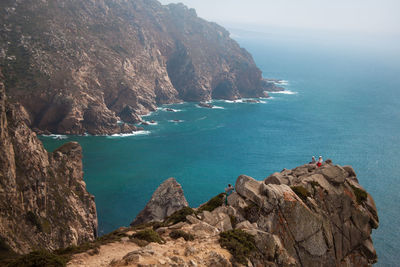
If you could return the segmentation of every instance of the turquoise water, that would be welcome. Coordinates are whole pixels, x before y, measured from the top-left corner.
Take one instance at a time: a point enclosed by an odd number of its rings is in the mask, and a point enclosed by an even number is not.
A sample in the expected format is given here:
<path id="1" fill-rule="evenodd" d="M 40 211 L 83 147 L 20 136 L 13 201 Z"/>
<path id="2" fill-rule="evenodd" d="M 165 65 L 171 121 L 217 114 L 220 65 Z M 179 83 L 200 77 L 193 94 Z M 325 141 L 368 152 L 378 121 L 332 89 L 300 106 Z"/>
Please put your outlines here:
<path id="1" fill-rule="evenodd" d="M 400 252 L 400 207 L 399 183 L 400 119 L 400 59 L 384 49 L 373 52 L 367 50 L 350 48 L 346 46 L 293 42 L 283 38 L 279 39 L 239 35 L 235 37 L 241 45 L 250 51 L 265 76 L 287 80 L 286 88 L 296 94 L 272 94 L 273 98 L 257 104 L 241 103 L 213 102 L 221 108 L 213 109 L 198 108 L 194 102 L 168 106 L 181 111 L 175 112 L 159 110 L 145 119 L 158 121 L 158 125 L 145 126 L 148 134 L 126 137 L 84 137 L 72 136 L 65 140 L 57 140 L 47 137 L 41 137 L 47 149 L 52 150 L 67 140 L 78 140 L 83 147 L 85 180 L 89 191 L 95 195 L 99 220 L 99 228 L 101 235 L 119 227 L 128 225 L 145 205 L 158 185 L 167 178 L 174 177 L 181 183 L 191 206 L 197 206 L 223 190 L 227 183 L 234 183 L 238 175 L 246 174 L 258 179 L 263 179 L 273 172 L 295 167 L 309 161 L 312 155 L 328 158 L 341 165 L 351 164 L 356 171 L 361 184 L 371 193 L 376 202 L 380 218 L 380 228 L 374 232 L 373 240 L 378 253 L 380 266 L 395 266 Z M 179 124 L 168 120 L 182 120 Z"/>

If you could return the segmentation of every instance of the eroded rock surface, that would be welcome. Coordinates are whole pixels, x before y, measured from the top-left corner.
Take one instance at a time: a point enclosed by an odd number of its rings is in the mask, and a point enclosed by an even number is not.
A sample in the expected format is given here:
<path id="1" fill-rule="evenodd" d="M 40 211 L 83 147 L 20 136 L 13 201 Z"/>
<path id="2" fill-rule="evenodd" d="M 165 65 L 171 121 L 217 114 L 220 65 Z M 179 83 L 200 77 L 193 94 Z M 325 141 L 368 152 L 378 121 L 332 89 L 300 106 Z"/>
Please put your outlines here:
<path id="1" fill-rule="evenodd" d="M 9 96 L 23 105 L 29 115 L 32 128 L 55 133 L 76 134 L 110 134 L 123 132 L 118 121 L 136 123 L 141 121 L 140 115 L 156 110 L 156 105 L 184 101 L 206 101 L 212 99 L 231 99 L 266 96 L 264 91 L 281 90 L 271 81 L 263 79 L 250 54 L 229 37 L 229 32 L 216 24 L 208 22 L 198 17 L 193 9 L 189 9 L 182 4 L 172 4 L 165 6 L 154 0 L 137 0 L 133 1 L 105 0 L 88 1 L 58 0 L 49 1 L 21 0 L 21 1 L 0 1 L 0 64 L 4 69 Z"/>
<path id="2" fill-rule="evenodd" d="M 79 144 L 75 142 L 68 143 L 57 149 L 52 153 L 47 152 L 40 141 L 25 123 L 30 120 L 22 106 L 9 104 L 6 100 L 4 84 L 0 75 L 0 214 L 0 239 L 17 253 L 26 253 L 34 249 L 43 248 L 54 249 L 93 240 L 97 235 L 97 218 L 94 197 L 87 192 L 82 170 L 82 150 Z"/>

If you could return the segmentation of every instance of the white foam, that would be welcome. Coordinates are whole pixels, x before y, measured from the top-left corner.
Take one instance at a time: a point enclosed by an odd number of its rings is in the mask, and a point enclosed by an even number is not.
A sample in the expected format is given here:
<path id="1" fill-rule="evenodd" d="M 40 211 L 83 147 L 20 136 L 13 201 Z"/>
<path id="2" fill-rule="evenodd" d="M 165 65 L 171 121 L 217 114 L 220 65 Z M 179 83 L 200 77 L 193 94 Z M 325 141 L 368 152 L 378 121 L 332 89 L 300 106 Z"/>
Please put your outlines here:
<path id="1" fill-rule="evenodd" d="M 168 120 L 168 122 L 176 123 L 180 123 L 185 121 L 183 120 Z"/>
<path id="2" fill-rule="evenodd" d="M 298 93 L 296 92 L 295 92 L 288 90 L 282 90 L 284 91 L 269 92 L 267 93 L 272 94 L 282 94 L 293 95 Z"/>
<path id="3" fill-rule="evenodd" d="M 179 112 L 183 111 L 179 109 L 166 108 L 160 107 L 156 109 L 158 110 L 170 112 Z"/>
<path id="4" fill-rule="evenodd" d="M 108 138 L 112 138 L 127 137 L 134 136 L 145 135 L 149 135 L 150 133 L 150 131 L 140 130 L 142 131 L 135 131 L 131 133 L 125 133 L 109 135 L 105 136 Z"/>
<path id="5" fill-rule="evenodd" d="M 43 135 L 41 136 L 48 137 L 55 139 L 66 139 L 69 137 L 66 135 L 55 134 L 52 134 L 48 135 Z"/>
<path id="6" fill-rule="evenodd" d="M 262 99 L 266 99 L 264 98 L 241 98 L 243 99 L 231 100 L 223 100 L 224 102 L 229 103 L 240 103 L 253 104 L 257 104 L 261 103 L 264 104 L 268 102 L 261 100 Z M 248 101 L 250 100 L 254 100 L 257 102 Z"/>
<path id="7" fill-rule="evenodd" d="M 158 122 L 156 121 L 153 122 L 149 121 L 145 121 L 150 125 L 158 125 Z"/>
<path id="8" fill-rule="evenodd" d="M 276 84 L 281 85 L 288 85 L 289 83 L 289 81 L 285 80 L 280 80 L 276 82 Z"/>
<path id="9" fill-rule="evenodd" d="M 213 106 L 212 109 L 226 109 L 224 107 L 218 106 Z"/>

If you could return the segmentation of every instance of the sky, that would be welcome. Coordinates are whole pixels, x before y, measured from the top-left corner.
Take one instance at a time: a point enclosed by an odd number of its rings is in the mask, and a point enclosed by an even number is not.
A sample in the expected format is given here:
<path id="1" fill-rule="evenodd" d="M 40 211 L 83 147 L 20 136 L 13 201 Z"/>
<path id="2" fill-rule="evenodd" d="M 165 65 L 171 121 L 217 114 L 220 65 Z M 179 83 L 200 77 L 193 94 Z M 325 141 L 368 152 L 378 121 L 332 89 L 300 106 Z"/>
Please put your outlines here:
<path id="1" fill-rule="evenodd" d="M 295 29 L 318 30 L 337 32 L 365 34 L 373 35 L 380 34 L 396 36 L 400 36 L 400 0 L 245 0 L 181 0 L 177 1 L 171 0 L 159 0 L 162 4 L 182 2 L 189 7 L 196 9 L 198 15 L 205 19 L 216 22 L 226 27 L 237 27 L 241 28 L 252 27 L 277 27 Z"/>

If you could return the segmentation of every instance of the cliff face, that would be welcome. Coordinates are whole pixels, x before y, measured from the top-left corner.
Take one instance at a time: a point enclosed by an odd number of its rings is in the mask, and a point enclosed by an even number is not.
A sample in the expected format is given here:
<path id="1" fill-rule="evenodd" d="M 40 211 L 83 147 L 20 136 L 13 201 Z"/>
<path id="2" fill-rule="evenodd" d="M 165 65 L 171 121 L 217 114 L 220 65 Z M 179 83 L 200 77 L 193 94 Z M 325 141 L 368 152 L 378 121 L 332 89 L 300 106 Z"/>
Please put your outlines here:
<path id="1" fill-rule="evenodd" d="M 370 266 L 378 260 L 371 239 L 371 230 L 378 228 L 378 216 L 373 199 L 359 184 L 352 167 L 335 165 L 329 161 L 319 168 L 308 164 L 273 174 L 263 181 L 258 181 L 246 175 L 239 176 L 235 184 L 236 191 L 228 197 L 228 206 L 223 205 L 224 201 L 219 195 L 198 208 L 191 211 L 186 208 L 174 214 L 162 223 L 147 224 L 147 229 L 154 229 L 165 242 L 146 244 L 136 242 L 146 225 L 135 228 L 119 229 L 118 236 L 122 241 L 100 246 L 97 255 L 84 253 L 73 256 L 68 266 L 97 266 L 110 263 L 113 257 L 112 266 L 149 266 L 153 265 L 168 266 Z M 166 197 L 170 194 L 160 194 L 160 198 Z"/>
<path id="2" fill-rule="evenodd" d="M 80 1 L 67 0 L 45 1 L 24 0 L 18 1 L 5 0 L 0 2 L 0 36 L 2 40 L 0 47 L 0 63 L 3 67 L 9 96 L 23 105 L 30 116 L 31 127 L 58 133 L 81 134 L 87 132 L 93 134 L 115 133 L 135 130 L 130 126 L 117 124 L 118 119 L 132 124 L 140 121 L 140 115 L 155 109 L 158 104 L 186 101 L 199 101 L 213 98 L 234 99 L 242 97 L 262 97 L 265 91 L 278 89 L 270 82 L 263 80 L 260 71 L 249 54 L 230 38 L 226 30 L 214 23 L 207 22 L 197 17 L 195 11 L 180 4 L 162 5 L 154 0 L 122 1 L 118 0 Z"/>
<path id="3" fill-rule="evenodd" d="M 52 153 L 48 153 L 36 136 L 25 123 L 30 121 L 23 106 L 7 104 L 2 76 L 0 76 L 0 204 L 0 240 L 16 252 L 25 253 L 33 249 L 41 248 L 54 249 L 93 240 L 97 234 L 97 218 L 94 197 L 87 192 L 83 179 L 82 164 L 82 150 L 79 144 L 74 142 L 68 143 L 59 148 Z"/>

